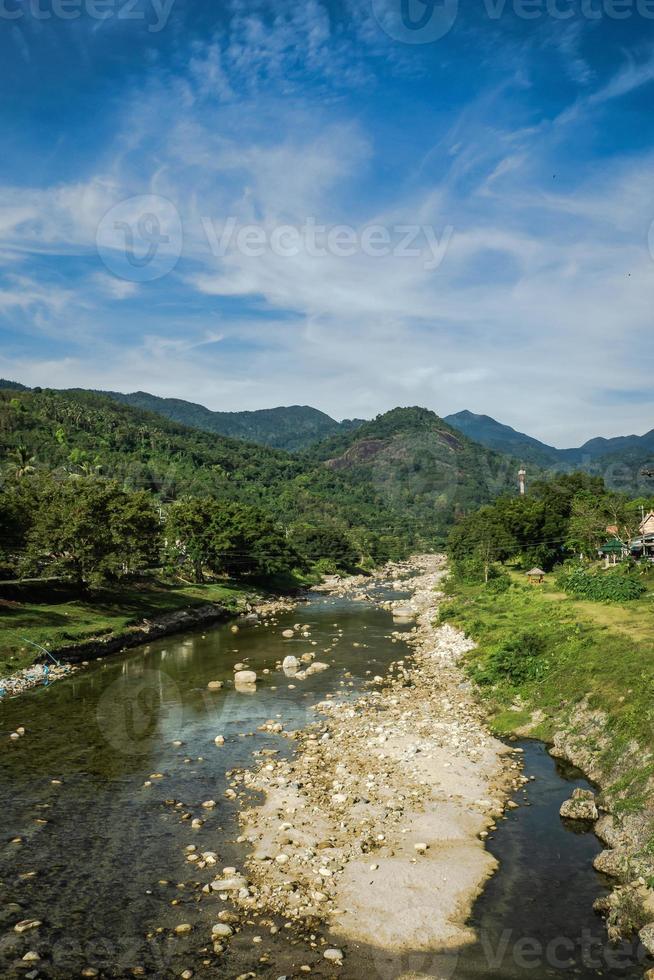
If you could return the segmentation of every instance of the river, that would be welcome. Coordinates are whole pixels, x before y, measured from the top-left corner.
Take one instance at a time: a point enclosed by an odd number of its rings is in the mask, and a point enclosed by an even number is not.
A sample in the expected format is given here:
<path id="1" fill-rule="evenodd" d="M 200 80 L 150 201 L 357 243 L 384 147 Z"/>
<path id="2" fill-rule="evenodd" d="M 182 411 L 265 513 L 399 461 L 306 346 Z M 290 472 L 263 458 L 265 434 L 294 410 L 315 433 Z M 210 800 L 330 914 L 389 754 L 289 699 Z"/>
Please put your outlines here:
<path id="1" fill-rule="evenodd" d="M 219 866 L 243 867 L 245 844 L 238 841 L 237 811 L 245 799 L 226 800 L 230 771 L 251 766 L 254 752 L 292 752 L 293 740 L 257 728 L 268 720 L 281 721 L 287 731 L 305 726 L 315 717 L 311 707 L 328 695 L 355 696 L 369 675 L 380 674 L 406 650 L 391 639 L 391 615 L 371 603 L 316 594 L 292 612 L 275 617 L 275 625 L 242 625 L 236 634 L 228 623 L 207 632 L 168 638 L 91 665 L 73 677 L 0 704 L 0 797 L 2 801 L 2 836 L 0 846 L 0 977 L 179 977 L 187 969 L 195 976 L 234 977 L 250 971 L 258 977 L 300 976 L 300 966 L 309 966 L 313 976 L 334 976 L 336 968 L 324 962 L 312 939 L 253 916 L 220 957 L 207 940 L 217 912 L 214 899 L 206 902 L 184 848 L 217 851 Z M 474 909 L 473 920 L 485 941 L 455 954 L 407 954 L 407 968 L 423 976 L 450 977 L 643 976 L 632 950 L 622 948 L 623 961 L 607 960 L 601 924 L 590 907 L 606 886 L 590 865 L 600 847 L 594 836 L 571 833 L 558 819 L 558 807 L 581 777 L 558 768 L 538 743 L 524 743 L 527 773 L 538 777 L 527 789 L 526 805 L 510 813 L 488 844 L 502 864 Z M 274 668 L 283 655 L 307 649 L 308 641 L 331 669 L 295 683 Z M 371 948 L 349 949 L 340 977 L 388 976 L 383 955 Z M 258 672 L 257 693 L 235 692 L 230 680 L 237 661 Z M 565 963 L 547 946 L 558 936 L 573 937 L 578 944 Z M 283 640 L 281 630 L 296 622 L 311 623 L 311 640 Z M 41 920 L 39 928 L 17 935 L 12 925 L 23 919 Z M 517 945 L 526 937 L 543 949 L 530 955 Z M 194 927 L 189 935 L 175 936 L 173 929 L 182 922 Z M 25 727 L 25 737 L 10 742 L 8 732 Z M 223 680 L 223 689 L 212 693 L 207 687 L 210 680 Z M 583 944 L 589 928 L 594 941 L 591 955 Z M 28 950 L 41 956 L 32 963 L 21 960 Z M 205 820 L 200 830 L 191 828 L 191 817 Z M 215 735 L 225 736 L 225 745 L 215 746 Z"/>

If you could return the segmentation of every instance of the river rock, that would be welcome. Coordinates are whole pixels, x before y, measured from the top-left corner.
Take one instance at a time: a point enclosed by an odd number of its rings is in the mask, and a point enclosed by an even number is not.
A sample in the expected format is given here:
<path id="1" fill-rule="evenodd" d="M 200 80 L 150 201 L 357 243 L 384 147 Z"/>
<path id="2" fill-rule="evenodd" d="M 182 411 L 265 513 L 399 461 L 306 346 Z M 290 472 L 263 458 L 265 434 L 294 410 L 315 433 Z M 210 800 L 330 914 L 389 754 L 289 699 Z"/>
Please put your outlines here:
<path id="1" fill-rule="evenodd" d="M 192 925 L 188 923 L 183 923 L 174 927 L 175 934 L 180 935 L 185 935 L 189 934 L 192 930 Z"/>
<path id="2" fill-rule="evenodd" d="M 23 933 L 37 928 L 41 926 L 41 921 L 37 919 L 25 919 L 15 924 L 14 929 L 15 933 Z"/>
<path id="3" fill-rule="evenodd" d="M 212 891 L 225 892 L 238 891 L 242 888 L 247 887 L 247 881 L 243 876 L 235 875 L 236 876 L 217 879 L 210 883 Z"/>
<path id="4" fill-rule="evenodd" d="M 299 664 L 298 660 L 294 655 L 290 655 L 285 657 L 282 663 L 282 669 L 286 672 L 290 672 L 298 670 Z"/>
<path id="5" fill-rule="evenodd" d="M 226 923 L 221 922 L 213 925 L 212 928 L 212 938 L 227 938 L 233 936 L 233 930 L 231 926 Z"/>
<path id="6" fill-rule="evenodd" d="M 416 618 L 416 612 L 412 607 L 404 605 L 399 606 L 395 606 L 392 611 L 393 620 L 404 622 L 411 621 Z"/>
<path id="7" fill-rule="evenodd" d="M 209 682 L 207 686 L 209 690 L 220 690 L 223 686 L 223 682 L 218 680 L 214 680 Z"/>
<path id="8" fill-rule="evenodd" d="M 319 661 L 315 661 L 307 667 L 305 674 L 306 673 L 307 678 L 309 676 L 323 671 L 329 669 L 329 665 L 325 663 Z"/>
<path id="9" fill-rule="evenodd" d="M 341 949 L 335 948 L 328 948 L 323 955 L 326 960 L 333 962 L 338 963 L 342 962 L 343 958 L 343 953 Z"/>
<path id="10" fill-rule="evenodd" d="M 576 788 L 573 792 L 572 797 L 564 802 L 560 809 L 560 814 L 562 818 L 573 820 L 589 821 L 593 822 L 597 820 L 599 815 L 596 804 L 594 795 L 592 791 Z"/>
<path id="11" fill-rule="evenodd" d="M 654 922 L 650 922 L 639 931 L 639 939 L 643 945 L 651 955 L 654 955 Z M 654 976 L 654 970 L 649 972 Z"/>
<path id="12" fill-rule="evenodd" d="M 217 746 L 221 746 L 225 744 L 225 737 L 222 735 L 217 735 L 214 740 L 214 742 Z"/>
<path id="13" fill-rule="evenodd" d="M 282 631 L 282 637 L 286 639 L 290 639 L 294 637 L 296 632 L 292 629 L 286 629 Z"/>
<path id="14" fill-rule="evenodd" d="M 257 675 L 255 671 L 247 670 L 240 670 L 235 673 L 234 678 L 235 685 L 241 687 L 250 687 L 256 684 L 257 679 Z"/>

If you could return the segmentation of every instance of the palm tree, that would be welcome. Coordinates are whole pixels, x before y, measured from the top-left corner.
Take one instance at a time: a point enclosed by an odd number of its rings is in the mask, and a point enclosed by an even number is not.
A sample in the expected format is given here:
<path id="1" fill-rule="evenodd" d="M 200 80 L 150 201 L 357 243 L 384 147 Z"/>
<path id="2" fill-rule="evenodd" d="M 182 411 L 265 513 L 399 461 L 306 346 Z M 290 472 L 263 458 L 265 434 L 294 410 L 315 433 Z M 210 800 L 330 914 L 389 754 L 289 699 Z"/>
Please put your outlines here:
<path id="1" fill-rule="evenodd" d="M 35 468 L 36 459 L 25 446 L 19 444 L 10 454 L 14 464 L 14 475 L 18 478 L 22 478 L 34 472 Z"/>

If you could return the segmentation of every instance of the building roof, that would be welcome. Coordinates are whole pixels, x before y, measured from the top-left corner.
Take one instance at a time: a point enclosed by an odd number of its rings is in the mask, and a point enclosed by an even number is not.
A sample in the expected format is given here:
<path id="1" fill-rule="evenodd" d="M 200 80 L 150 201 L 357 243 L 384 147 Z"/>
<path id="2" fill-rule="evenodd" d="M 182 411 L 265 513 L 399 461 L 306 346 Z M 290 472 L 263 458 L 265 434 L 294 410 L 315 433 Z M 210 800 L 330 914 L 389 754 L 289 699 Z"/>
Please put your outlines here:
<path id="1" fill-rule="evenodd" d="M 538 568 L 533 568 L 525 574 L 528 576 L 543 576 L 546 574 L 542 569 Z"/>
<path id="2" fill-rule="evenodd" d="M 606 542 L 597 550 L 602 553 L 621 553 L 625 547 L 620 541 L 616 539 L 611 540 Z"/>

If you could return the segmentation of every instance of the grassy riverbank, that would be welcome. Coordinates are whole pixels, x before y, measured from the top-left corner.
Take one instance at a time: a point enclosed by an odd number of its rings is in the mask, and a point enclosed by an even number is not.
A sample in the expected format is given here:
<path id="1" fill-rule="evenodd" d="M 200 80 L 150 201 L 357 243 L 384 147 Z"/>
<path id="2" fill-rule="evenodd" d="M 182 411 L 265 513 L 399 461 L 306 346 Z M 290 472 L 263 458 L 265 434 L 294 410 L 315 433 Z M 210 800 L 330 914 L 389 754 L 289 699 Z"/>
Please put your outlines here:
<path id="1" fill-rule="evenodd" d="M 589 739 L 586 750 L 594 752 L 594 769 L 611 779 L 607 788 L 615 796 L 617 809 L 642 809 L 648 801 L 646 786 L 654 770 L 654 764 L 642 764 L 654 748 L 654 656 L 654 594 L 649 590 L 642 599 L 624 604 L 601 604 L 575 600 L 558 591 L 553 583 L 539 587 L 524 586 L 515 574 L 507 591 L 494 591 L 492 587 L 448 582 L 450 600 L 442 607 L 441 618 L 462 627 L 479 645 L 467 657 L 467 669 L 478 684 L 495 727 L 501 733 L 520 732 L 551 740 L 562 730 L 576 728 Z M 635 771 L 621 771 L 616 779 L 616 764 L 636 743 L 640 747 L 641 764 Z M 581 718 L 584 714 L 595 722 L 583 733 Z"/>
<path id="2" fill-rule="evenodd" d="M 22 669 L 40 657 L 39 651 L 24 641 L 42 645 L 53 651 L 70 644 L 121 632 L 143 621 L 157 618 L 165 614 L 216 603 L 236 612 L 255 591 L 255 587 L 225 580 L 203 584 L 157 581 L 100 590 L 84 596 L 76 595 L 63 585 L 46 584 L 38 587 L 28 585 L 12 587 L 7 598 L 0 597 L 0 677 Z M 276 583 L 270 583 L 268 587 L 273 590 Z"/>

